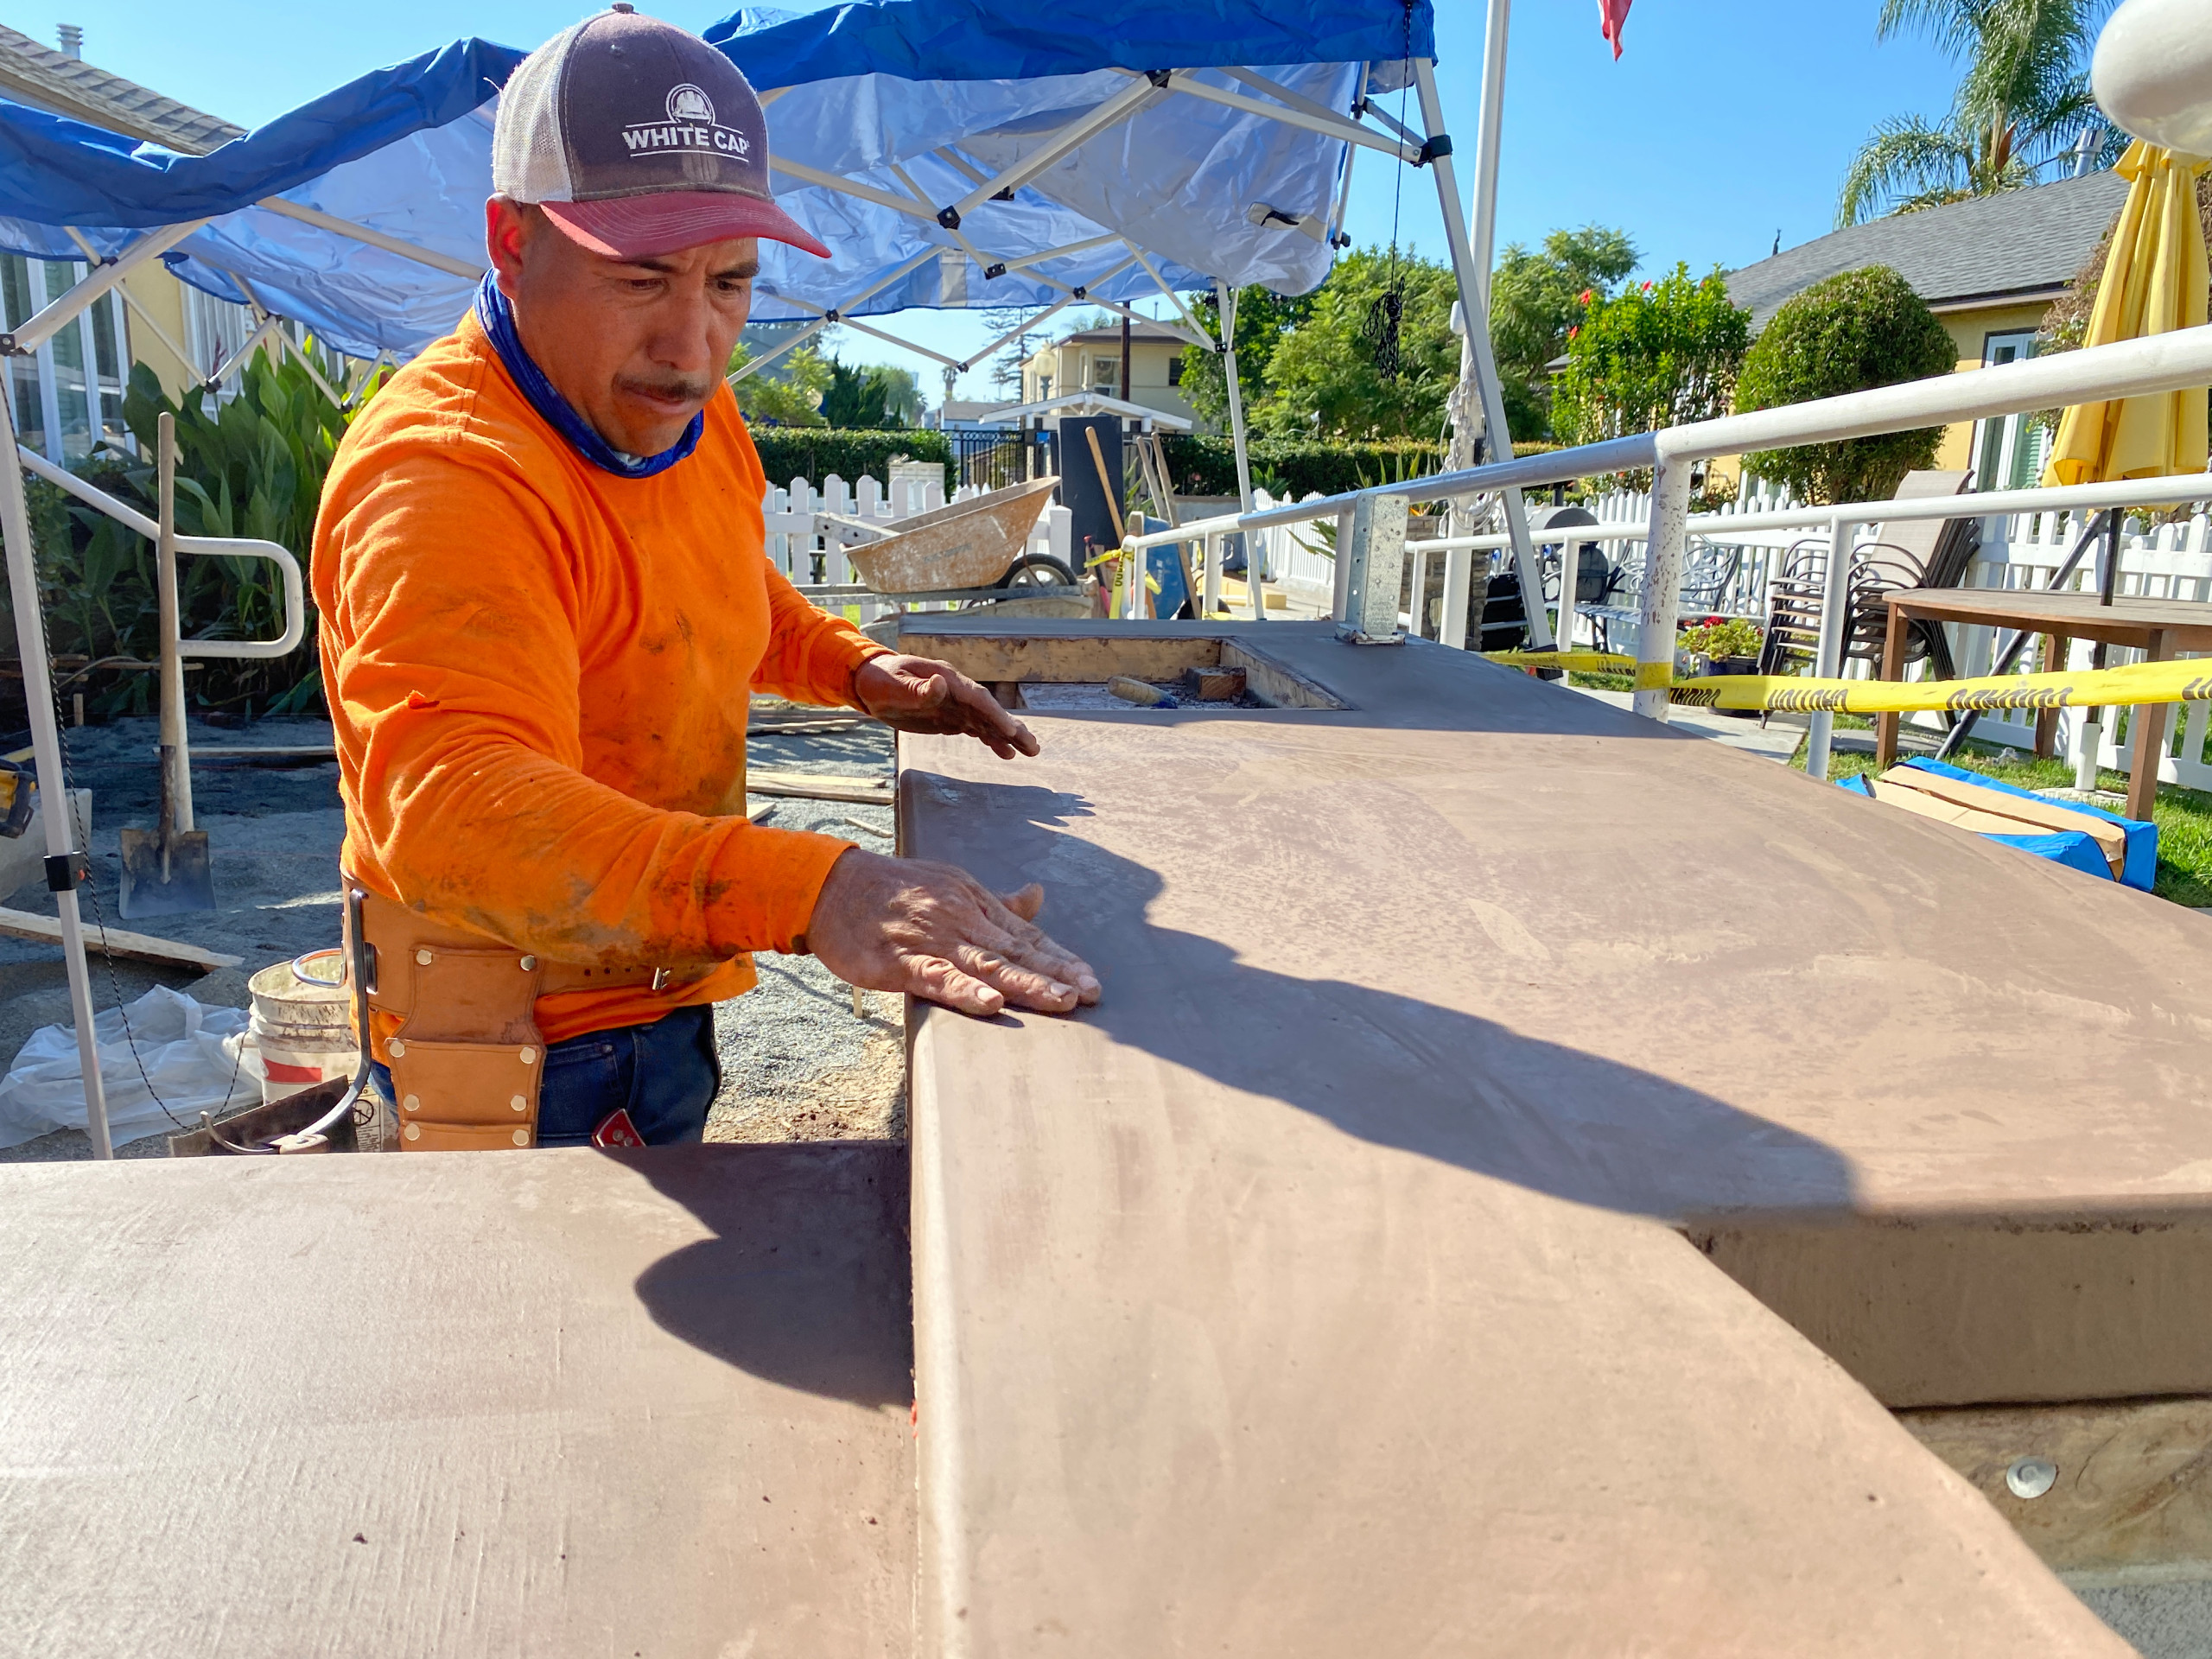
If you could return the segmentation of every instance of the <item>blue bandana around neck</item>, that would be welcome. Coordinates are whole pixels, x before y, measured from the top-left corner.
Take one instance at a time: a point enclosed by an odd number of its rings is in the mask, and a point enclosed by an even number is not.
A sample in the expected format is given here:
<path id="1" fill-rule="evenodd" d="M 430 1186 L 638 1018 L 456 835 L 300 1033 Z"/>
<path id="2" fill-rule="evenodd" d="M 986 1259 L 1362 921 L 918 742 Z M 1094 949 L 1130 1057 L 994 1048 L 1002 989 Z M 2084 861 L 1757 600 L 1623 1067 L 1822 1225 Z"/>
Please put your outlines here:
<path id="1" fill-rule="evenodd" d="M 510 302 L 499 287 L 495 273 L 487 271 L 480 283 L 474 307 L 476 316 L 512 378 L 533 407 L 578 454 L 605 471 L 630 480 L 654 476 L 688 457 L 696 447 L 703 430 L 703 413 L 695 415 L 674 446 L 656 454 L 634 458 L 614 448 L 582 416 L 549 380 L 522 345 L 516 327 Z"/>

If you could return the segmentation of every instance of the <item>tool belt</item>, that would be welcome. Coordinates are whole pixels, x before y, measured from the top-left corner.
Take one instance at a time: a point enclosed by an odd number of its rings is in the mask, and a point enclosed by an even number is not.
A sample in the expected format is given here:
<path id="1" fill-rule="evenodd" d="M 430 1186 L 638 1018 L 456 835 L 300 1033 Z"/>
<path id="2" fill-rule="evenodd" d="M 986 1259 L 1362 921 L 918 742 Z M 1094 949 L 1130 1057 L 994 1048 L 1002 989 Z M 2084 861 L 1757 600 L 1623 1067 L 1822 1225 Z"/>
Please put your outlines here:
<path id="1" fill-rule="evenodd" d="M 372 1009 L 396 1017 L 401 1022 L 385 1044 L 403 1150 L 510 1149 L 534 1145 L 545 1046 L 533 1015 L 537 997 L 582 990 L 666 984 L 666 969 L 594 968 L 553 962 L 505 946 L 484 935 L 435 922 L 416 912 L 359 887 L 362 930 L 373 957 L 366 997 Z M 349 937 L 346 959 L 357 960 Z"/>

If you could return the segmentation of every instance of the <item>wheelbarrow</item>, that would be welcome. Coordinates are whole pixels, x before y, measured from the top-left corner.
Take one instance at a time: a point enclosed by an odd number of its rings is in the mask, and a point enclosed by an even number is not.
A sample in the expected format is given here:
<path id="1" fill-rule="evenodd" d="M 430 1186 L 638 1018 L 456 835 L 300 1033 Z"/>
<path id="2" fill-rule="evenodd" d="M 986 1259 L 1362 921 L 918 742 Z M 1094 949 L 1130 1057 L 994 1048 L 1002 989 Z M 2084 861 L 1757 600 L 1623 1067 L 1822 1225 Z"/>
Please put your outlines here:
<path id="1" fill-rule="evenodd" d="M 1076 586 L 1075 573 L 1059 560 L 1027 551 L 1029 538 L 1058 480 L 1047 476 L 938 508 L 887 528 L 855 518 L 823 514 L 833 535 L 844 544 L 854 569 L 870 591 L 887 597 L 916 599 L 985 593 L 1004 588 Z"/>

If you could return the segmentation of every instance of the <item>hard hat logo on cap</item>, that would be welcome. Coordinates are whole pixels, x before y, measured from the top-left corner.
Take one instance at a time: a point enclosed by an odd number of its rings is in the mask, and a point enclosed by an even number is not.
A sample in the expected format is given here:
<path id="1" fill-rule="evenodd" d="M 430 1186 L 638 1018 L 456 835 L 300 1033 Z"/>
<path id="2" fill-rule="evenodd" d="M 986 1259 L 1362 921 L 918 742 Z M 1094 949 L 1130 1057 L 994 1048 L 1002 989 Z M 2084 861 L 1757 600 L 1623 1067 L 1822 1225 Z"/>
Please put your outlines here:
<path id="1" fill-rule="evenodd" d="M 620 258 L 645 258 L 714 241 L 748 236 L 766 237 L 826 257 L 829 251 L 776 205 L 770 186 L 766 125 L 759 100 L 736 66 L 697 36 L 620 5 L 557 35 L 519 65 L 502 93 L 493 144 L 494 190 L 515 200 L 538 203 L 569 237 L 597 252 Z"/>

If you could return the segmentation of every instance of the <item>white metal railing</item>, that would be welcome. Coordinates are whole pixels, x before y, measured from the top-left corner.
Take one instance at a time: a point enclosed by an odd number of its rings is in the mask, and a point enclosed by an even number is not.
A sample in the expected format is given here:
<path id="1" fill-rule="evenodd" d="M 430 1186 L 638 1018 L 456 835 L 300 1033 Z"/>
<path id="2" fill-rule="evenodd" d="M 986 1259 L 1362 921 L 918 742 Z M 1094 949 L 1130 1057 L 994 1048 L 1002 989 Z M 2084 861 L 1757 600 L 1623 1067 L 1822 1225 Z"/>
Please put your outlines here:
<path id="1" fill-rule="evenodd" d="M 1225 534 L 1334 517 L 1341 546 L 1348 545 L 1352 509 L 1362 499 L 1391 496 L 1428 500 L 1539 487 L 1604 473 L 1651 467 L 1656 474 L 1645 529 L 1646 572 L 1639 606 L 1637 712 L 1663 720 L 1672 664 L 1678 593 L 1691 528 L 1688 502 L 1693 463 L 1757 450 L 1836 441 L 2096 400 L 2107 401 L 2212 385 L 2212 326 L 1707 421 L 1268 509 L 1224 516 L 1134 540 L 1136 546 L 1211 540 Z M 1955 513 L 1961 497 L 1931 502 L 1855 504 L 1821 510 L 1833 543 L 1853 541 L 1865 522 Z M 1818 669 L 1832 676 L 1840 663 L 1848 560 L 1830 560 Z M 2024 512 L 2057 503 L 2055 492 L 2004 492 L 2014 503 L 1983 511 Z M 2143 486 L 2132 483 L 2083 487 L 2113 491 L 2107 501 L 2147 502 Z M 1815 714 L 1811 721 L 1814 756 L 1823 765 L 1831 717 Z M 1754 529 L 1763 514 L 1734 515 L 1738 531 Z"/>
<path id="2" fill-rule="evenodd" d="M 265 559 L 277 565 L 282 586 L 285 626 L 276 639 L 264 640 L 229 640 L 180 639 L 177 648 L 183 656 L 239 659 L 275 658 L 288 655 L 304 638 L 305 607 L 302 575 L 297 559 L 283 545 L 262 539 L 178 536 L 173 539 L 178 551 L 198 556 L 228 556 Z M 17 456 L 23 467 L 149 540 L 158 540 L 159 526 L 149 518 L 19 444 Z"/>

